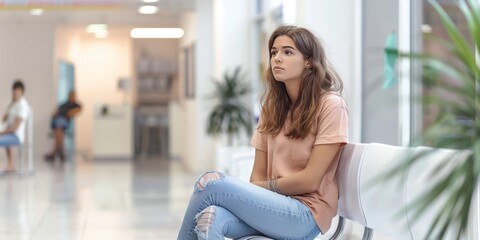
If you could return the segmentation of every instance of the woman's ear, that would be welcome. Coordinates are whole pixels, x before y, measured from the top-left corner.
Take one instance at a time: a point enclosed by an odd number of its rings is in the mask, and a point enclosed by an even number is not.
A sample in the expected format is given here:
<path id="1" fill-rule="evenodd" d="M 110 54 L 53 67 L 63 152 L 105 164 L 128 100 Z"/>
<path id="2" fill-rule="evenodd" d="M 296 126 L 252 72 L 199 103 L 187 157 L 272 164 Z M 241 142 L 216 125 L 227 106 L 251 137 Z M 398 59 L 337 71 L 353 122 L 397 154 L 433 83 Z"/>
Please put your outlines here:
<path id="1" fill-rule="evenodd" d="M 307 68 L 311 68 L 312 67 L 311 60 L 307 60 L 305 64 L 306 69 Z"/>

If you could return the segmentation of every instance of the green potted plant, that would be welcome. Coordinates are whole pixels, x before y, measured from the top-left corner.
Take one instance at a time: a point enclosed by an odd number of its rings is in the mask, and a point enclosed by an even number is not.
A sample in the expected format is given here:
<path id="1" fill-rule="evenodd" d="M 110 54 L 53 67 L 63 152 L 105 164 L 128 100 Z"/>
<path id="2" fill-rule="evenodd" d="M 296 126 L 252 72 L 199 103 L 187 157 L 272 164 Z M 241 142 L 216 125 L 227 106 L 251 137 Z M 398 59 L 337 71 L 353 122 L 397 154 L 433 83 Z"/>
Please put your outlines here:
<path id="1" fill-rule="evenodd" d="M 241 67 L 237 67 L 230 75 L 227 71 L 224 75 L 222 81 L 214 81 L 214 93 L 212 97 L 215 102 L 213 108 L 208 117 L 207 124 L 207 132 L 209 135 L 216 136 L 223 134 L 227 135 L 228 146 L 232 146 L 234 136 L 238 135 L 243 130 L 249 137 L 252 133 L 253 127 L 253 116 L 248 103 L 248 97 L 251 91 L 250 85 L 245 80 L 246 75 L 242 72 Z"/>
<path id="2" fill-rule="evenodd" d="M 435 0 L 428 0 L 439 16 L 450 40 L 445 40 L 432 36 L 435 40 L 453 56 L 448 59 L 444 59 L 424 53 L 400 53 L 399 57 L 407 57 L 413 60 L 418 60 L 423 66 L 423 80 L 424 86 L 433 87 L 437 90 L 428 92 L 421 97 L 424 110 L 435 108 L 436 116 L 432 123 L 423 132 L 420 140 L 411 145 L 426 144 L 434 148 L 443 148 L 465 150 L 468 154 L 464 161 L 454 164 L 452 168 L 423 195 L 414 200 L 410 207 L 416 212 L 413 221 L 421 215 L 436 201 L 441 198 L 445 200 L 441 202 L 441 206 L 432 222 L 425 239 L 445 239 L 447 231 L 454 231 L 457 239 L 466 237 L 471 204 L 480 178 L 480 69 L 479 64 L 480 48 L 480 7 L 478 2 L 474 0 L 459 0 L 457 4 L 466 20 L 468 27 L 468 34 L 462 33 L 444 9 Z M 393 168 L 389 175 L 393 174 L 402 175 L 413 165 L 422 160 L 425 153 L 410 157 Z M 446 165 L 453 158 L 440 160 Z M 444 96 L 447 92 L 449 97 Z"/>

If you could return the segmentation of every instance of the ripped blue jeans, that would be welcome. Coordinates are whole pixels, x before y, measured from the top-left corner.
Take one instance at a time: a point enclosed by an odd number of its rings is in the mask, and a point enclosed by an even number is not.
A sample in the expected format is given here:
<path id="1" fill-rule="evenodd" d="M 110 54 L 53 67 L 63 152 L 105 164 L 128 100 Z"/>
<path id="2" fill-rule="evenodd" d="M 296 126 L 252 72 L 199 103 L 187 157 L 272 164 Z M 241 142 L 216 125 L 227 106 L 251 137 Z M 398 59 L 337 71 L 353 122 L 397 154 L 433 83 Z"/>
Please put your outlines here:
<path id="1" fill-rule="evenodd" d="M 235 239 L 251 235 L 261 235 L 276 239 L 314 239 L 320 232 L 308 207 L 296 199 L 273 192 L 255 185 L 226 176 L 218 172 L 206 172 L 199 177 L 195 184 L 194 191 L 184 217 L 182 225 L 177 240 L 193 240 L 197 239 L 222 240 L 226 237 Z"/>

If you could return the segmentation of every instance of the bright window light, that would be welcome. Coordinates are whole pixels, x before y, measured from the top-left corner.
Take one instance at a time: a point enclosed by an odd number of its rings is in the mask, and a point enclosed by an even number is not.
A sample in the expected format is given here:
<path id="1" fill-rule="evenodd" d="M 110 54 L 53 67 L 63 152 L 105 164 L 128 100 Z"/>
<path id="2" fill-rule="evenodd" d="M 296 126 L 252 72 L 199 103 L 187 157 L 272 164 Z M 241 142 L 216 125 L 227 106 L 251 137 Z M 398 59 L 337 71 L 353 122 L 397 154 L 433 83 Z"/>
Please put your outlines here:
<path id="1" fill-rule="evenodd" d="M 94 33 L 107 31 L 108 27 L 106 24 L 91 24 L 87 26 L 86 31 L 89 33 Z"/>
<path id="2" fill-rule="evenodd" d="M 43 9 L 39 8 L 35 8 L 30 10 L 30 14 L 34 16 L 38 16 L 43 15 L 44 11 Z"/>
<path id="3" fill-rule="evenodd" d="M 157 0 L 143 0 L 143 2 L 148 3 L 155 3 L 159 1 Z"/>
<path id="4" fill-rule="evenodd" d="M 179 28 L 136 28 L 132 30 L 131 29 L 130 36 L 133 38 L 179 38 L 183 37 L 184 33 L 183 29 Z"/>
<path id="5" fill-rule="evenodd" d="M 146 5 L 148 6 L 143 6 L 139 7 L 138 12 L 142 14 L 153 14 L 157 12 L 158 12 L 158 7 L 154 6 Z"/>

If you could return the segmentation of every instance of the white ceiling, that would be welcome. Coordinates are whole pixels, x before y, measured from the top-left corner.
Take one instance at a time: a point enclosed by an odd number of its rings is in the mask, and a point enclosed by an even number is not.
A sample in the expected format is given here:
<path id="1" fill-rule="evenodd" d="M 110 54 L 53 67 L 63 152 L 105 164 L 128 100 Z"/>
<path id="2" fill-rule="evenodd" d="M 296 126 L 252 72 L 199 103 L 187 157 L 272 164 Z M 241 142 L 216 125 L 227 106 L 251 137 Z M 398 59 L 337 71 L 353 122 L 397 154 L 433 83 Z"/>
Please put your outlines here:
<path id="1" fill-rule="evenodd" d="M 181 13 L 188 11 L 193 11 L 195 7 L 195 0 L 160 0 L 155 3 L 145 3 L 141 0 L 0 0 L 0 23 L 44 23 L 77 24 L 104 23 L 112 25 L 146 25 L 169 26 L 178 26 Z M 138 7 L 144 5 L 154 5 L 159 7 L 159 11 L 151 15 L 143 15 L 138 13 Z M 32 8 L 42 8 L 46 10 L 42 16 L 32 16 L 28 11 Z"/>

